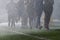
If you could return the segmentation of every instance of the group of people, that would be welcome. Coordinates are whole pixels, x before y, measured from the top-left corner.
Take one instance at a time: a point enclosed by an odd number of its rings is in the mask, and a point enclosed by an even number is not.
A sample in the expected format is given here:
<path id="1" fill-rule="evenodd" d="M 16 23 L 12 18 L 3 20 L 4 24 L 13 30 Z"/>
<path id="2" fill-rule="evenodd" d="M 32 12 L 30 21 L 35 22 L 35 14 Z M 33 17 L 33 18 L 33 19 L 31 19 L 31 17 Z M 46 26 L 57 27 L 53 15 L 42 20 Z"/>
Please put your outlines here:
<path id="1" fill-rule="evenodd" d="M 15 26 L 15 21 L 16 23 L 19 18 L 18 17 L 18 13 L 17 15 L 18 11 L 17 9 L 16 2 L 15 4 L 13 0 L 12 0 L 7 4 L 6 8 L 8 13 L 8 26 L 12 26 L 10 27 Z"/>
<path id="2" fill-rule="evenodd" d="M 53 10 L 53 8 L 54 0 L 19 0 L 19 2 L 17 4 L 13 2 L 13 0 L 11 0 L 11 2 L 7 4 L 6 10 L 7 8 L 8 12 L 8 24 L 10 27 L 10 23 L 11 21 L 11 26 L 15 26 L 15 22 L 19 21 L 21 17 L 22 19 L 22 25 L 27 25 L 28 21 L 29 18 L 29 24 L 30 28 L 34 27 L 32 26 L 34 20 L 34 23 L 36 21 L 36 26 L 35 27 L 41 29 L 43 27 L 40 25 L 40 21 L 43 10 L 45 14 L 44 22 L 44 26 L 48 31 L 49 29 L 49 24 L 50 20 Z M 35 20 L 37 19 L 37 21 Z"/>

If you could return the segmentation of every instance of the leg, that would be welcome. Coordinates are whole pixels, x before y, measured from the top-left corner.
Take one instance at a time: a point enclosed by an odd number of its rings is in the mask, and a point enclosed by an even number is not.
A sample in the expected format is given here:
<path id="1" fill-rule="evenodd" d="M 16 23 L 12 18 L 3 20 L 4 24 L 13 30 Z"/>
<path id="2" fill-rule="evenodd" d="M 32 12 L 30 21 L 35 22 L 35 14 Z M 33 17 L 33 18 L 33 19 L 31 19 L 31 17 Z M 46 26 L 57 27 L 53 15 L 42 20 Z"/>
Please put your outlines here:
<path id="1" fill-rule="evenodd" d="M 36 27 L 37 17 L 33 18 L 33 27 L 35 28 Z"/>
<path id="2" fill-rule="evenodd" d="M 39 25 L 40 27 L 40 16 L 38 16 L 37 19 L 37 23 L 36 27 L 37 29 Z"/>
<path id="3" fill-rule="evenodd" d="M 15 28 L 15 20 L 13 18 L 11 22 L 11 27 L 14 26 Z"/>
<path id="4" fill-rule="evenodd" d="M 48 8 L 46 11 L 46 9 L 44 10 L 45 14 L 44 25 L 47 30 L 49 30 L 49 24 L 52 13 L 53 9 L 53 7 Z"/>
<path id="5" fill-rule="evenodd" d="M 23 25 L 27 26 L 27 18 L 23 18 L 22 22 L 22 26 Z"/>
<path id="6" fill-rule="evenodd" d="M 36 25 L 37 23 L 36 28 L 37 28 L 41 29 L 40 24 L 40 20 L 42 12 L 41 10 L 40 14 L 39 12 L 37 17 L 37 21 Z"/>
<path id="7" fill-rule="evenodd" d="M 22 25 L 24 28 L 27 27 L 27 21 L 28 23 L 27 19 L 28 21 L 27 17 L 22 17 Z"/>
<path id="8" fill-rule="evenodd" d="M 8 16 L 8 26 L 10 27 L 11 18 Z"/>
<path id="9" fill-rule="evenodd" d="M 33 18 L 31 17 L 29 17 L 29 23 L 31 30 L 32 28 Z"/>

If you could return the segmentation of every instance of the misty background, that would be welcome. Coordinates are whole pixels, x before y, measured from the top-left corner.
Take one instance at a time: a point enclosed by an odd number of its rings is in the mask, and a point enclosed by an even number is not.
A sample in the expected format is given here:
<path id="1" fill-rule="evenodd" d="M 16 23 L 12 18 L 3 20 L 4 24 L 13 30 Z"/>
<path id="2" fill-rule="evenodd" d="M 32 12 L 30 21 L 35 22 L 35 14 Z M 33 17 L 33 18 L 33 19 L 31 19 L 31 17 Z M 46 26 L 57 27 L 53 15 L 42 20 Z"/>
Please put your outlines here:
<path id="1" fill-rule="evenodd" d="M 8 20 L 8 12 L 7 14 L 6 6 L 9 1 L 10 0 L 0 0 L 0 23 L 3 22 L 7 22 Z M 58 21 L 60 22 L 60 0 L 54 0 L 54 7 L 52 17 L 53 20 Z M 15 0 L 13 1 L 18 2 L 18 0 Z M 22 5 L 22 4 L 21 3 L 21 5 Z"/>
<path id="2" fill-rule="evenodd" d="M 6 9 L 6 6 L 9 3 L 10 0 L 0 0 L 0 35 L 3 35 L 4 34 L 6 35 L 7 33 L 10 34 L 11 31 L 11 34 L 12 34 L 12 30 L 10 29 L 10 27 L 8 27 L 8 25 L 7 25 L 8 23 L 7 23 L 8 22 L 8 14 Z M 56 25 L 56 24 L 59 25 L 59 27 L 57 28 L 57 26 L 56 27 L 54 26 L 54 27 L 52 27 L 50 26 L 51 28 L 50 29 L 60 29 L 60 0 L 54 0 L 54 9 L 53 9 L 52 17 L 51 17 L 51 20 L 53 20 L 54 22 L 50 23 Z M 22 29 L 20 29 L 20 24 L 16 24 L 19 25 L 16 28 L 14 28 L 15 31 L 19 31 L 19 32 L 22 31 Z M 17 3 L 19 0 L 14 0 L 14 2 L 16 2 Z M 36 30 L 34 30 L 35 32 Z M 26 30 L 29 31 L 29 30 Z M 14 34 L 15 32 L 13 33 Z M 25 32 L 25 30 L 24 31 Z M 22 4 L 21 4 L 22 5 Z M 44 15 L 43 15 L 44 16 Z M 12 28 L 13 29 L 13 28 Z"/>

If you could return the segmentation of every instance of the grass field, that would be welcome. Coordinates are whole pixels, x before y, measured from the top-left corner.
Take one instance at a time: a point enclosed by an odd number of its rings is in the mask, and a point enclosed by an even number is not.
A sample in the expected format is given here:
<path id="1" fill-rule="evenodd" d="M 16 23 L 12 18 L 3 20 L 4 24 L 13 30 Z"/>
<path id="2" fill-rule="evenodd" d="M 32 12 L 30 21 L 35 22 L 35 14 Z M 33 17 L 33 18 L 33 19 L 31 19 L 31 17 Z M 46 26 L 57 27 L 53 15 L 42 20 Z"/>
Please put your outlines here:
<path id="1" fill-rule="evenodd" d="M 1 35 L 0 40 L 45 40 L 49 39 L 50 40 L 60 40 L 60 30 L 51 30 L 53 31 L 50 31 L 46 32 L 48 31 L 40 32 L 35 32 L 37 33 L 33 32 L 29 33 L 29 35 L 33 35 L 31 36 L 30 36 L 19 34 L 10 35 L 2 36 Z M 47 38 L 45 39 L 40 39 L 35 37 L 31 37 L 33 36 L 36 36 L 42 38 L 40 37 L 45 38 Z"/>
<path id="2" fill-rule="evenodd" d="M 1 23 L 0 26 L 0 40 L 60 40 L 60 27 L 59 25 L 53 25 L 50 27 L 51 31 L 46 31 L 43 27 L 41 30 L 33 28 L 32 30 L 28 28 L 24 29 L 23 30 L 20 26 L 20 24 L 17 24 L 15 28 L 8 27 L 7 24 L 9 23 Z M 57 30 L 58 28 L 59 30 Z M 52 29 L 53 29 L 53 30 L 52 31 Z M 56 30 L 55 31 L 55 29 L 56 29 Z M 27 34 L 27 35 L 26 36 L 26 34 Z M 2 35 L 3 35 L 3 36 L 2 37 Z"/>

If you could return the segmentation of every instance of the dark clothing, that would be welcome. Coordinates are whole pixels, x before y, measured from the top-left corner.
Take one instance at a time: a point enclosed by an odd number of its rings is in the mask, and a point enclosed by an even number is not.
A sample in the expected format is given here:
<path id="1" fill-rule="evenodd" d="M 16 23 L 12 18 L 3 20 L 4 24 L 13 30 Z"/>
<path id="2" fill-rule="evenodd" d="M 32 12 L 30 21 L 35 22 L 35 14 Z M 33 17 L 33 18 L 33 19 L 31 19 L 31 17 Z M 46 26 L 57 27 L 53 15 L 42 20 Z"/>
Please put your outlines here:
<path id="1" fill-rule="evenodd" d="M 8 16 L 11 18 L 16 18 L 18 14 L 17 15 L 17 11 L 16 4 L 14 3 L 9 3 L 9 5 L 8 3 L 6 8 L 8 11 Z"/>
<path id="2" fill-rule="evenodd" d="M 27 14 L 25 9 L 25 5 L 24 1 L 26 0 L 19 0 L 18 4 L 17 2 L 18 8 L 18 13 L 20 18 L 21 16 L 22 20 L 22 26 L 26 26 L 27 24 Z"/>
<path id="3" fill-rule="evenodd" d="M 44 0 L 46 6 L 47 5 L 48 6 L 49 4 L 49 6 L 54 4 L 54 0 Z"/>
<path id="4" fill-rule="evenodd" d="M 14 2 L 11 2 L 7 4 L 6 8 L 8 12 L 8 25 L 11 26 L 9 25 L 14 26 L 15 26 L 15 23 L 18 18 L 17 10 L 16 5 Z"/>
<path id="5" fill-rule="evenodd" d="M 32 29 L 32 23 L 36 14 L 35 15 L 35 11 L 34 4 L 35 0 L 26 0 L 26 4 L 25 2 L 26 7 L 26 11 L 28 15 L 29 19 L 29 24 Z"/>
<path id="6" fill-rule="evenodd" d="M 24 14 L 24 9 L 25 11 L 24 4 L 24 0 L 19 0 L 18 4 L 17 2 L 18 14 L 19 16 L 23 16 Z"/>
<path id="7" fill-rule="evenodd" d="M 44 18 L 45 24 L 44 23 L 45 27 L 45 28 L 49 29 L 49 24 L 50 20 L 53 10 L 53 6 L 52 6 L 48 8 L 47 6 L 45 10 L 44 8 L 45 16 L 45 20 Z"/>
<path id="8" fill-rule="evenodd" d="M 43 0 L 36 0 L 35 8 L 37 15 L 37 23 L 36 28 L 39 28 L 40 26 L 40 20 L 43 9 Z"/>
<path id="9" fill-rule="evenodd" d="M 34 17 L 35 16 L 34 11 L 34 2 L 36 1 L 32 0 L 27 0 L 27 7 L 26 11 L 27 11 L 29 17 Z"/>
<path id="10" fill-rule="evenodd" d="M 38 27 L 39 24 L 40 26 L 40 19 L 43 9 L 43 0 L 27 0 L 27 4 L 26 2 L 27 6 L 27 11 L 29 18 L 29 23 L 32 28 L 32 24 L 33 20 L 35 20 L 36 17 L 37 19 L 37 23 L 36 27 Z"/>
<path id="11" fill-rule="evenodd" d="M 35 0 L 35 8 L 36 12 L 38 12 L 38 15 L 42 13 L 39 13 L 42 9 L 43 11 L 43 0 Z"/>
<path id="12" fill-rule="evenodd" d="M 49 24 L 50 20 L 53 10 L 53 8 L 54 0 L 45 0 L 44 9 L 45 15 L 44 24 L 45 28 L 49 30 Z"/>

